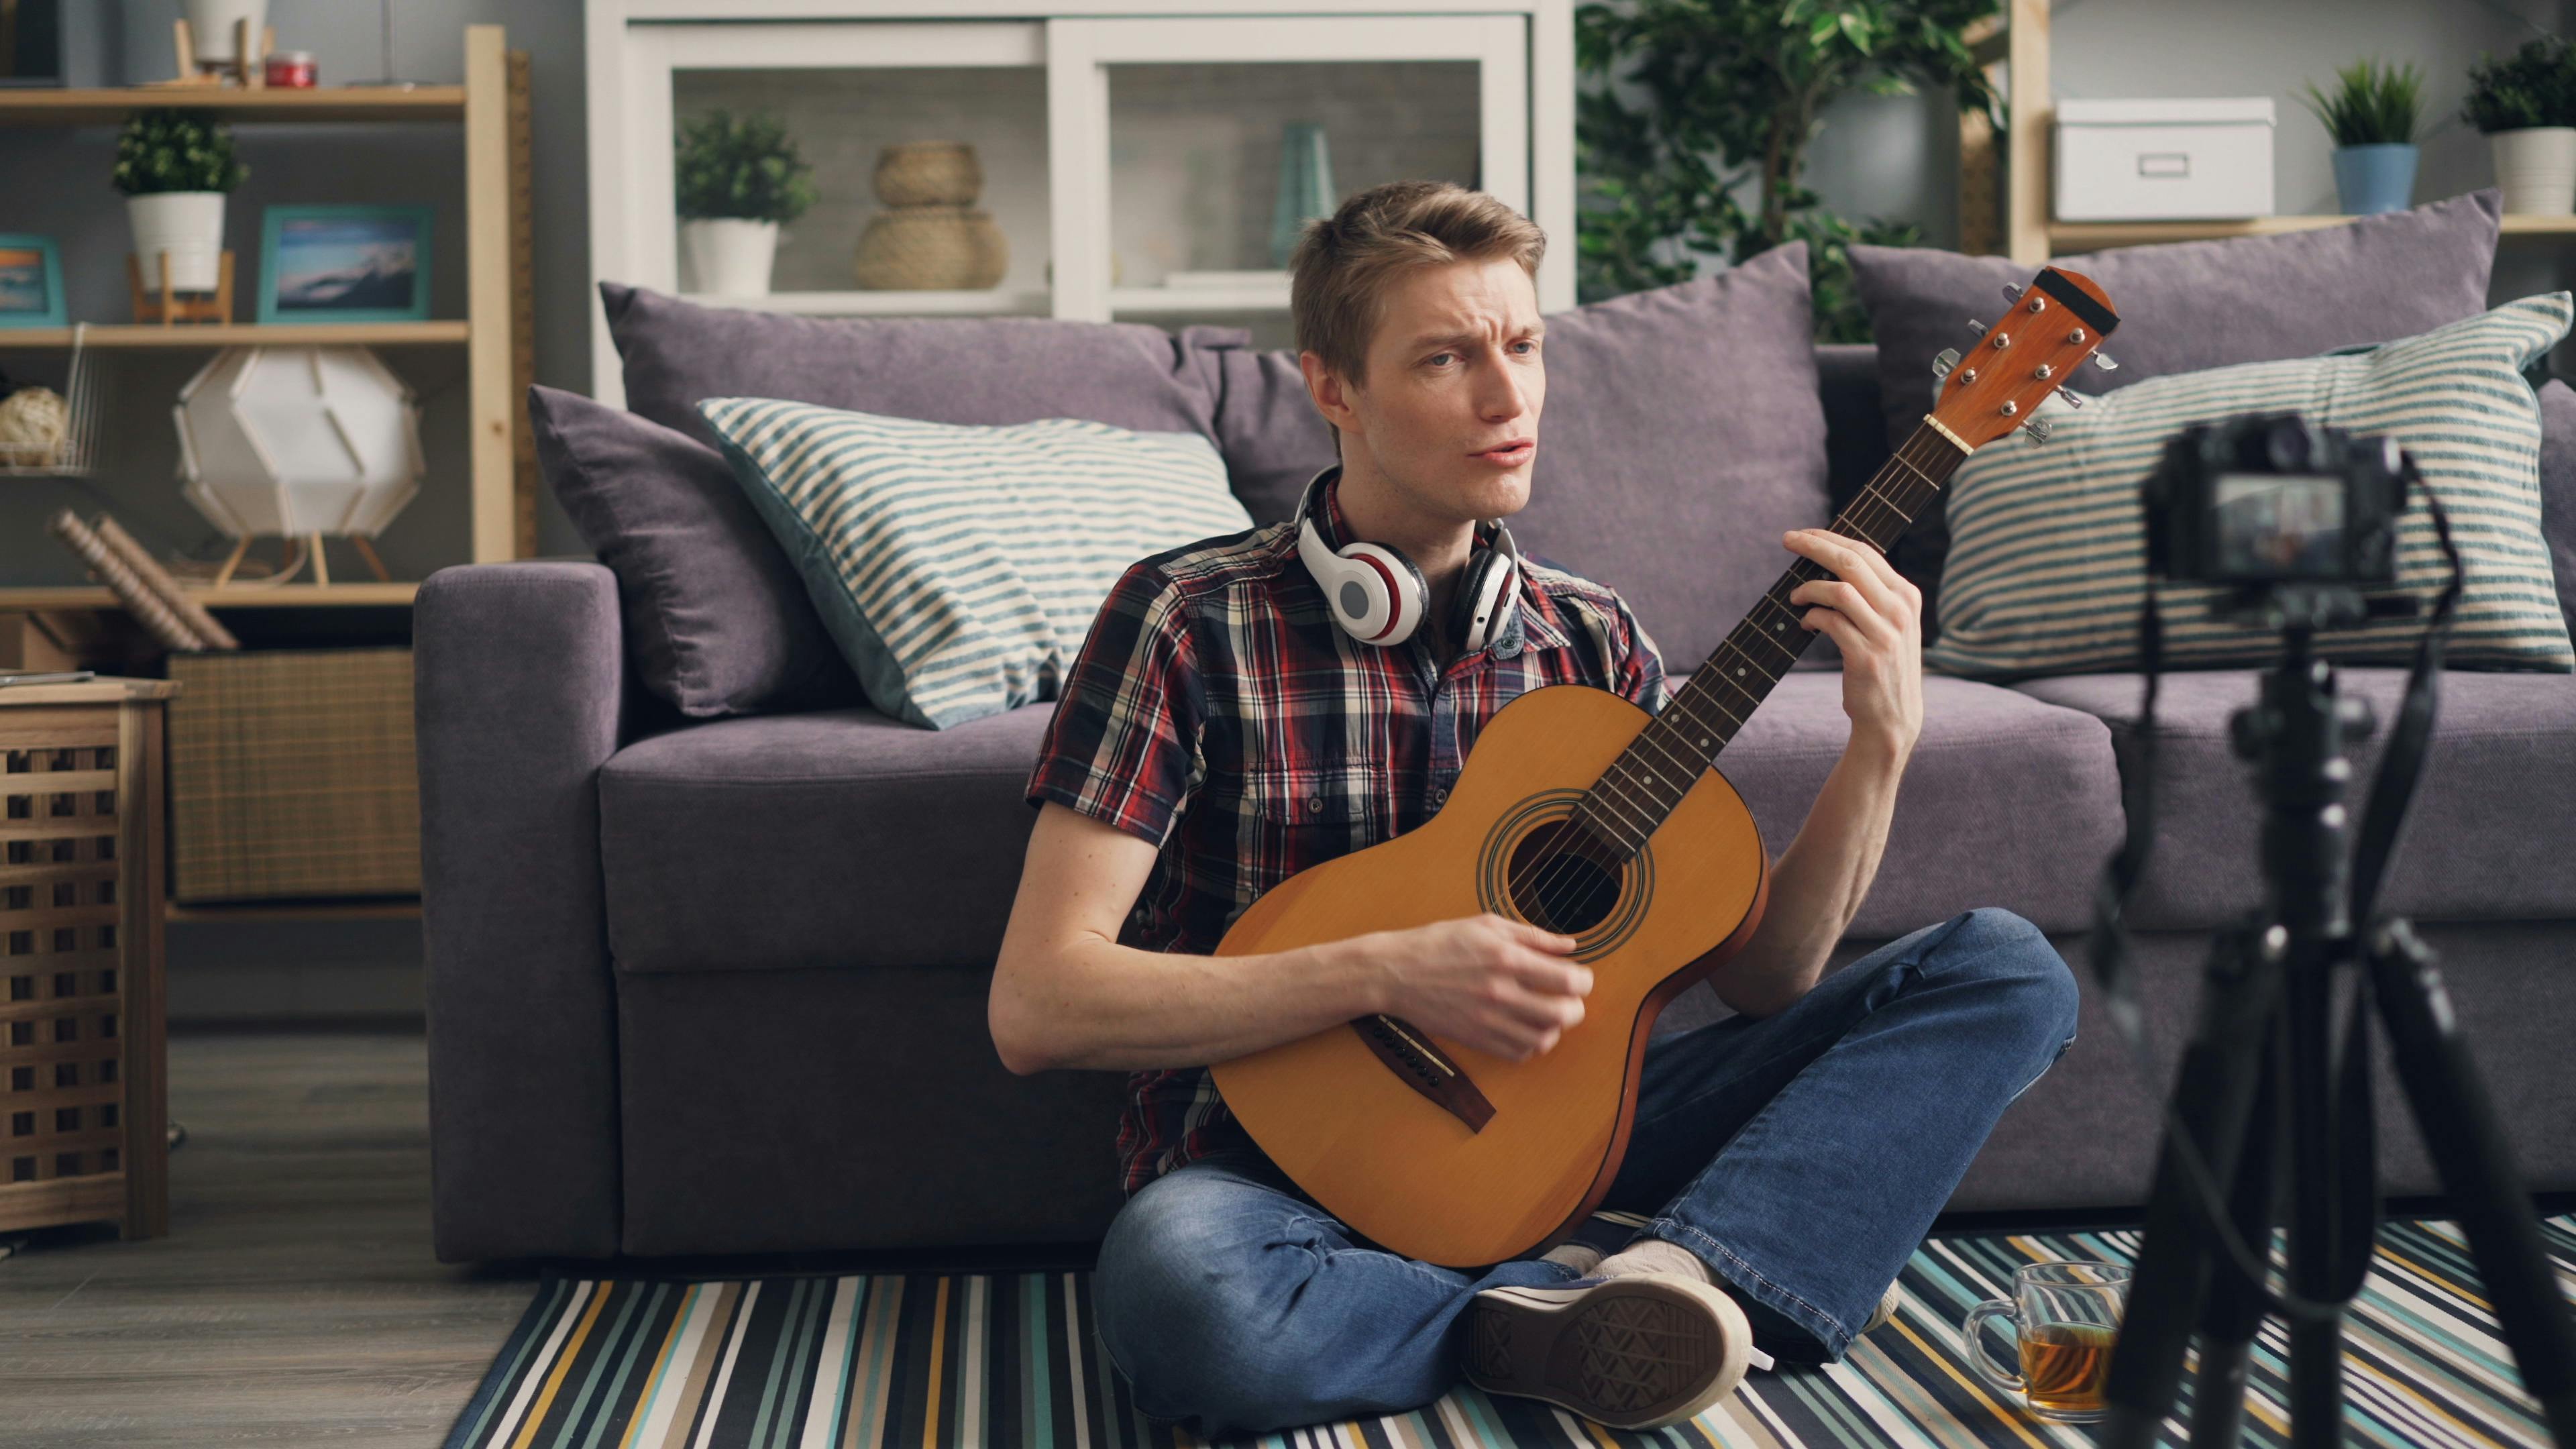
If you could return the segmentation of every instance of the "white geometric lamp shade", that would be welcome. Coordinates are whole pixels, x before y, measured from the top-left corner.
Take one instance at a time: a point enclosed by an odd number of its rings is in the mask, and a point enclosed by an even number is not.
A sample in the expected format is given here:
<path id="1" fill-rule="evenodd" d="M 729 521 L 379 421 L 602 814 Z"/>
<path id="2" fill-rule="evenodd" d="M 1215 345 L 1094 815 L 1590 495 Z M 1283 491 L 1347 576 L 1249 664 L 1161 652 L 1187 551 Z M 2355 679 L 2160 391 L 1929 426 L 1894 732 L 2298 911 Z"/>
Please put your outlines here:
<path id="1" fill-rule="evenodd" d="M 183 494 L 206 518 L 235 538 L 274 535 L 375 535 L 412 499 L 423 471 L 414 394 L 365 347 L 345 347 L 236 347 L 223 350 L 183 388 L 173 413 L 180 439 Z"/>

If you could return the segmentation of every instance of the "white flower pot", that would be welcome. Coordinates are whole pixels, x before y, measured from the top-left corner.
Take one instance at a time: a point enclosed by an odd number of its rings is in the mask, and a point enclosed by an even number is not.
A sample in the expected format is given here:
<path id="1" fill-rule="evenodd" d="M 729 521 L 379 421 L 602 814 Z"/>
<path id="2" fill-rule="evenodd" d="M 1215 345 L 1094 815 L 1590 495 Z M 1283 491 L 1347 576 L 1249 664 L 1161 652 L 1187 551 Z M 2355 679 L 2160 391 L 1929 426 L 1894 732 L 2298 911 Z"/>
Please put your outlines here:
<path id="1" fill-rule="evenodd" d="M 2508 213 L 2567 215 L 2576 211 L 2576 127 L 2541 127 L 2491 133 L 2490 139 L 2496 176 L 2502 190 L 2504 210 Z"/>
<path id="2" fill-rule="evenodd" d="M 693 280 L 693 290 L 699 293 L 738 296 L 764 296 L 768 294 L 779 228 L 776 222 L 720 218 L 687 220 L 682 225 L 682 242 Z"/>
<path id="3" fill-rule="evenodd" d="M 233 61 L 234 57 L 235 23 L 247 19 L 250 44 L 255 60 L 265 24 L 266 0 L 184 0 L 184 13 L 190 27 L 195 54 L 200 63 Z"/>
<path id="4" fill-rule="evenodd" d="M 159 290 L 159 252 L 168 251 L 172 289 L 185 292 L 211 292 L 217 288 L 223 237 L 225 192 L 157 192 L 132 196 L 127 201 L 137 263 L 147 291 Z"/>

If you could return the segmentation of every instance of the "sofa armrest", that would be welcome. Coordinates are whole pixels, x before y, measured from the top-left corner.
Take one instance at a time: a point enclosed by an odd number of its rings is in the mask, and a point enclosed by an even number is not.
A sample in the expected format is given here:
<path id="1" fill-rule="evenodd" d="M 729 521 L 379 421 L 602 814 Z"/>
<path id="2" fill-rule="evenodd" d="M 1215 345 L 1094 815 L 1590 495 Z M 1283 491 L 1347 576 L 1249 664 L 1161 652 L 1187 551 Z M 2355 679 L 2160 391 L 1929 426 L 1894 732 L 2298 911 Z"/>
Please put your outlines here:
<path id="1" fill-rule="evenodd" d="M 415 713 L 420 794 L 435 1251 L 442 1261 L 613 1254 L 618 1246 L 620 1199 L 614 1006 L 603 911 L 596 772 L 619 745 L 627 684 L 616 577 L 590 561 L 535 561 L 442 568 L 420 585 L 414 605 Z"/>

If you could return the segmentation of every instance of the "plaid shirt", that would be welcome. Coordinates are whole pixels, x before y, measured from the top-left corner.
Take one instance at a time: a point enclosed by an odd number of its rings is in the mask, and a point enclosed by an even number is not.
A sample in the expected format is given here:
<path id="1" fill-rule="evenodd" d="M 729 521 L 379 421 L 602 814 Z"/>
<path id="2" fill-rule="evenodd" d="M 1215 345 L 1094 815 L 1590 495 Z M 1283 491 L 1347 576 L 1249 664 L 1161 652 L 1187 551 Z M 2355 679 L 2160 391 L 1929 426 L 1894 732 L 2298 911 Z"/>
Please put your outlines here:
<path id="1" fill-rule="evenodd" d="M 1525 558 L 1516 618 L 1491 645 L 1440 664 L 1425 628 L 1398 647 L 1371 646 L 1342 631 L 1298 555 L 1293 521 L 1172 549 L 1133 564 L 1112 588 L 1065 681 L 1025 795 L 1033 806 L 1052 799 L 1160 847 L 1153 869 L 1120 933 L 1120 943 L 1149 950 L 1210 954 L 1242 911 L 1271 887 L 1302 869 L 1417 828 L 1443 803 L 1485 721 L 1525 690 L 1565 682 L 1607 688 L 1656 712 L 1668 699 L 1659 656 L 1649 638 L 1613 590 Z M 1126 1192 L 1221 1145 L 1245 1141 L 1203 1066 L 1132 1073 L 1117 1142 Z M 1315 523 L 1330 547 L 1348 541 L 1333 482 L 1325 487 Z"/>

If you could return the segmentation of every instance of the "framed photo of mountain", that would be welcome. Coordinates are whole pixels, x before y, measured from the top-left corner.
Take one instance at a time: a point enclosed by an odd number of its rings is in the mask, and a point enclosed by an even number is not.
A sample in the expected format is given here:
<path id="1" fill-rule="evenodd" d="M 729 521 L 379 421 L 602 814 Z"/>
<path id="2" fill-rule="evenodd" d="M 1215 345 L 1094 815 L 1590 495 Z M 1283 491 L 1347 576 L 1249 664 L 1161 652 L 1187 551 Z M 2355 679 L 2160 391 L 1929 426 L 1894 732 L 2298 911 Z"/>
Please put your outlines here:
<path id="1" fill-rule="evenodd" d="M 271 205 L 263 211 L 262 276 L 256 317 L 260 323 L 367 323 L 428 319 L 432 210 L 429 206 L 335 205 Z"/>

